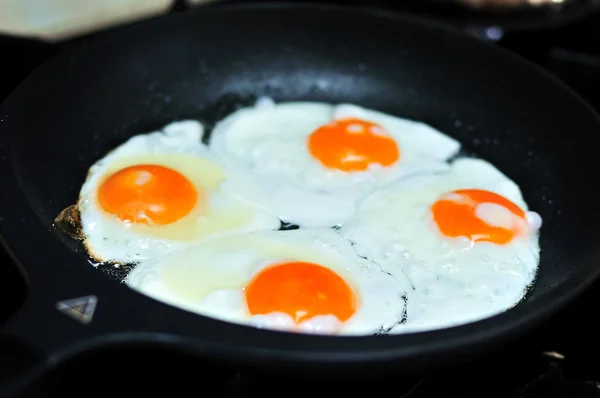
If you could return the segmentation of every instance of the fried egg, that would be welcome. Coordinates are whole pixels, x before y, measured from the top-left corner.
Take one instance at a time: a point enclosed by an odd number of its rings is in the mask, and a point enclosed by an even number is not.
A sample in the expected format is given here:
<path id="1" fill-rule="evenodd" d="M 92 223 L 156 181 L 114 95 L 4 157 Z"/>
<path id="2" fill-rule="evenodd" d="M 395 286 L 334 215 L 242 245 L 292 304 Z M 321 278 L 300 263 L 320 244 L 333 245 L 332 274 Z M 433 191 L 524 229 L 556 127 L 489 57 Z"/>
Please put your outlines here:
<path id="1" fill-rule="evenodd" d="M 215 161 L 201 140 L 203 128 L 200 123 L 193 121 L 183 121 L 170 124 L 161 131 L 134 136 L 93 165 L 81 190 L 78 203 L 85 246 L 92 257 L 98 261 L 109 261 L 123 263 L 135 262 L 173 251 L 193 244 L 200 240 L 226 233 L 278 229 L 280 225 L 278 218 L 221 192 L 220 186 L 227 177 L 225 170 Z"/>
<path id="2" fill-rule="evenodd" d="M 286 331 L 325 334 L 366 334 L 385 333 L 405 319 L 405 288 L 396 278 L 382 271 L 379 266 L 356 255 L 350 243 L 342 238 L 333 229 L 300 229 L 289 231 L 274 231 L 226 236 L 201 243 L 193 247 L 138 264 L 126 278 L 126 285 L 155 299 L 189 311 L 230 322 Z"/>
<path id="3" fill-rule="evenodd" d="M 336 105 L 310 102 L 292 102 L 275 104 L 269 99 L 262 98 L 255 106 L 238 110 L 215 125 L 209 145 L 211 149 L 224 164 L 237 170 L 235 177 L 224 184 L 224 190 L 278 216 L 284 221 L 306 227 L 322 227 L 339 225 L 353 214 L 357 200 L 375 188 L 395 179 L 421 172 L 444 170 L 448 167 L 446 161 L 458 152 L 460 145 L 457 141 L 424 124 L 395 117 L 349 104 Z"/>
<path id="4" fill-rule="evenodd" d="M 361 204 L 355 216 L 341 227 L 340 233 L 355 244 L 358 253 L 380 264 L 384 270 L 402 280 L 409 288 L 406 324 L 396 327 L 395 332 L 422 330 L 447 327 L 488 317 L 508 309 L 518 302 L 535 279 L 539 260 L 538 231 L 541 225 L 541 217 L 528 208 L 517 185 L 488 162 L 471 158 L 462 158 L 453 162 L 449 171 L 425 176 L 417 176 L 391 184 L 367 197 Z"/>

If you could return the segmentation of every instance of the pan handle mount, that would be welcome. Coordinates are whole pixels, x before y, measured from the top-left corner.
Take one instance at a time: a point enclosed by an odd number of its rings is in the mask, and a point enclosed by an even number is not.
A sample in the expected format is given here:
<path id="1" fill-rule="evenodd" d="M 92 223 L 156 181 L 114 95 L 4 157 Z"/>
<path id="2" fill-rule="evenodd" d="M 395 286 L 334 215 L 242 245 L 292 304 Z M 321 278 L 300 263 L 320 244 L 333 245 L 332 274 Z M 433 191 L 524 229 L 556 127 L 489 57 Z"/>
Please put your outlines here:
<path id="1" fill-rule="evenodd" d="M 7 398 L 20 397 L 32 387 L 37 386 L 43 375 L 61 361 L 85 348 L 86 344 L 80 344 L 98 337 L 103 331 L 91 325 L 100 301 L 98 295 L 92 294 L 51 302 L 37 299 L 30 295 L 22 307 L 0 330 L 0 397 Z"/>

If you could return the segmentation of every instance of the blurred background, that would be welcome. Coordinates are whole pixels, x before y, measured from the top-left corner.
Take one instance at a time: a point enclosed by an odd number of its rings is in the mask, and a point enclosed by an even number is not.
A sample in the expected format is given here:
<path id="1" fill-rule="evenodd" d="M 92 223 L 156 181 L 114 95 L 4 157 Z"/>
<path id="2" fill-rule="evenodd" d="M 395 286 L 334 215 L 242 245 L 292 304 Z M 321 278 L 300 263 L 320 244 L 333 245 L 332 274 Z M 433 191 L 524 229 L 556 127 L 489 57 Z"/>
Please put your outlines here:
<path id="1" fill-rule="evenodd" d="M 473 363 L 413 380 L 382 380 L 380 384 L 365 386 L 373 392 L 392 397 L 414 398 L 443 397 L 566 397 L 571 398 L 600 397 L 599 332 L 594 310 L 600 306 L 600 284 L 597 283 L 582 297 L 537 331 L 503 350 Z M 398 0 L 394 1 L 358 0 L 331 0 L 327 3 L 343 4 L 353 7 L 374 8 L 413 15 L 417 18 L 434 20 L 449 25 L 481 40 L 517 53 L 559 77 L 589 102 L 596 110 L 600 110 L 600 0 Z M 65 397 L 90 393 L 125 394 L 167 393 L 171 396 L 207 396 L 228 397 L 281 396 L 281 390 L 273 388 L 271 379 L 239 372 L 234 368 L 217 368 L 196 358 L 151 347 L 124 347 L 85 354 L 59 366 L 30 388 L 27 397 Z M 0 102 L 36 67 L 71 43 L 106 30 L 200 7 L 218 7 L 233 3 L 253 3 L 245 0 L 0 0 Z M 0 247 L 0 325 L 17 308 L 25 293 L 24 284 L 6 253 Z M 27 350 L 5 339 L 0 332 L 0 346 L 12 348 L 12 352 L 3 351 L 0 363 L 0 384 L 29 360 Z M 318 396 L 328 388 L 335 388 L 338 394 L 353 393 L 359 386 L 349 381 L 344 385 L 332 385 L 324 379 L 317 384 L 301 383 L 300 390 Z"/>
<path id="2" fill-rule="evenodd" d="M 517 52 L 557 74 L 575 88 L 591 102 L 600 105 L 600 99 L 595 88 L 600 78 L 598 71 L 600 60 L 600 0 L 400 0 L 390 1 L 368 0 L 329 0 L 323 2 L 348 5 L 354 7 L 374 8 L 413 14 L 420 18 L 431 19 L 449 24 L 483 40 L 492 41 L 501 46 Z M 6 95 L 30 70 L 69 43 L 97 32 L 176 12 L 182 12 L 195 7 L 214 7 L 234 3 L 251 3 L 256 1 L 249 0 L 0 0 L 0 46 L 2 65 L 2 77 L 0 81 L 0 98 Z M 305 2 L 318 2 L 314 0 L 301 0 Z"/>

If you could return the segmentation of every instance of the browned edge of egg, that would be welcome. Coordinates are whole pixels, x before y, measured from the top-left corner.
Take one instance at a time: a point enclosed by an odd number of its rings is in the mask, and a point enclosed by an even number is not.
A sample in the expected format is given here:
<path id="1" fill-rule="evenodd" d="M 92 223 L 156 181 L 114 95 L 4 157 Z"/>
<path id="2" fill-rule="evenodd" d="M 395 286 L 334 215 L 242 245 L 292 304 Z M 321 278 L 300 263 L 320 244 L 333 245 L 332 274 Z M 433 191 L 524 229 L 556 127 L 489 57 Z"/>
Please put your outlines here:
<path id="1" fill-rule="evenodd" d="M 79 240 L 83 239 L 83 232 L 80 213 L 78 205 L 71 205 L 66 208 L 60 212 L 54 221 L 55 226 L 62 232 L 66 235 L 74 239 L 78 239 Z"/>
<path id="2" fill-rule="evenodd" d="M 70 238 L 77 240 L 84 240 L 83 228 L 82 226 L 80 213 L 78 204 L 69 206 L 60 212 L 54 221 L 54 225 L 64 234 Z M 104 260 L 90 249 L 84 241 L 84 246 L 90 259 L 100 264 L 115 266 L 125 266 L 129 264 L 113 261 L 106 261 Z"/>

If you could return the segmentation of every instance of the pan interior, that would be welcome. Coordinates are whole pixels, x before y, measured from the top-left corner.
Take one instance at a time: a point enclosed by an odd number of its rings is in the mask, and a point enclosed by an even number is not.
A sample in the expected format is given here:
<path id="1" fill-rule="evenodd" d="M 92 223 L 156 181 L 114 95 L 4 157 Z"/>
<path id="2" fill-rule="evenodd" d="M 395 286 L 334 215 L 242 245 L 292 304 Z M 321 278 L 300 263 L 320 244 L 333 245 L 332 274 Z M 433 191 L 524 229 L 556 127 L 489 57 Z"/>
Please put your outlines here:
<path id="1" fill-rule="evenodd" d="M 519 185 L 529 206 L 543 216 L 540 272 L 526 302 L 564 283 L 569 277 L 591 274 L 598 256 L 592 247 L 600 236 L 600 217 L 591 189 L 591 177 L 600 171 L 591 141 L 599 126 L 596 117 L 566 90 L 556 85 L 539 71 L 474 40 L 461 39 L 441 28 L 427 28 L 380 16 L 369 17 L 356 11 L 322 10 L 318 12 L 302 7 L 292 10 L 273 8 L 215 13 L 198 24 L 193 13 L 165 23 L 150 23 L 106 35 L 75 46 L 74 50 L 53 60 L 24 83 L 3 108 L 3 140 L 12 142 L 12 163 L 21 193 L 52 236 L 76 251 L 78 247 L 53 227 L 53 220 L 60 211 L 75 202 L 90 164 L 132 135 L 149 131 L 181 118 L 197 118 L 210 125 L 238 107 L 250 104 L 259 96 L 267 95 L 278 101 L 298 100 L 354 103 L 406 118 L 420 120 L 460 140 L 466 152 L 490 161 Z M 87 266 L 85 253 L 81 252 L 82 266 Z M 62 244 L 50 239 L 48 245 Z"/>

